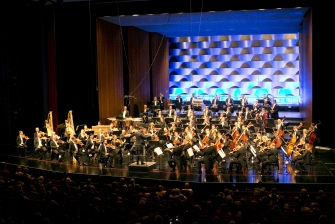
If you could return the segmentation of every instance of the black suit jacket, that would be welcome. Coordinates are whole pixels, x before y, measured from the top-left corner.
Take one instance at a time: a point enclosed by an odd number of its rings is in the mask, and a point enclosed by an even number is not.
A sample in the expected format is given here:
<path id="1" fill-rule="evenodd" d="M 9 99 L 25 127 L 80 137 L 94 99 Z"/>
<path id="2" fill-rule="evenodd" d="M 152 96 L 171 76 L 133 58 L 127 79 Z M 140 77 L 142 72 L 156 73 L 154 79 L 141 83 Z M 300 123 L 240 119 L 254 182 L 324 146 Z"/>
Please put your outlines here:
<path id="1" fill-rule="evenodd" d="M 79 151 L 79 147 L 77 146 L 76 146 L 74 142 L 70 141 L 69 146 L 69 151 L 73 153 L 76 151 Z M 75 148 L 77 147 L 77 149 Z"/>
<path id="2" fill-rule="evenodd" d="M 171 109 L 173 110 L 168 110 L 167 116 L 170 116 L 170 112 L 171 112 L 171 116 L 173 116 L 175 111 L 176 110 Z"/>
<path id="3" fill-rule="evenodd" d="M 94 147 L 94 142 L 90 137 L 86 142 L 85 149 L 91 149 L 92 147 L 93 145 Z"/>
<path id="4" fill-rule="evenodd" d="M 245 120 L 249 120 L 252 119 L 252 115 L 250 111 L 246 112 L 245 111 L 244 116 Z"/>
<path id="5" fill-rule="evenodd" d="M 182 97 L 181 99 L 180 97 L 180 101 L 179 103 L 178 98 L 176 98 L 176 107 L 177 109 L 181 109 L 183 101 Z"/>
<path id="6" fill-rule="evenodd" d="M 57 150 L 58 148 L 56 142 L 53 140 L 50 141 L 50 146 L 52 150 Z"/>
<path id="7" fill-rule="evenodd" d="M 19 147 L 20 143 L 21 145 L 21 140 L 20 136 L 21 135 L 17 136 L 16 141 L 17 146 Z M 22 138 L 23 145 L 25 145 L 26 140 Z"/>
<path id="8" fill-rule="evenodd" d="M 152 110 L 148 107 L 145 109 L 143 109 L 143 113 L 148 113 Z"/>
<path id="9" fill-rule="evenodd" d="M 39 139 L 37 136 L 34 140 L 34 147 L 37 148 L 39 147 Z M 44 140 L 40 140 L 43 148 L 43 145 L 45 148 L 45 144 Z"/>
<path id="10" fill-rule="evenodd" d="M 158 99 L 156 102 L 156 106 L 161 106 L 160 105 L 160 101 Z M 152 107 L 154 107 L 155 105 L 155 101 L 152 101 L 151 106 Z"/>
<path id="11" fill-rule="evenodd" d="M 230 104 L 231 108 L 232 107 L 234 103 L 234 102 L 232 98 L 228 99 L 228 98 L 225 100 L 227 107 L 229 102 Z"/>
<path id="12" fill-rule="evenodd" d="M 125 117 L 129 117 L 129 111 L 127 109 L 125 116 Z M 120 115 L 122 118 L 123 116 L 123 112 L 125 111 L 122 111 Z"/>
<path id="13" fill-rule="evenodd" d="M 203 115 L 209 117 L 213 116 L 212 115 L 212 113 L 209 109 L 208 111 L 204 111 Z"/>

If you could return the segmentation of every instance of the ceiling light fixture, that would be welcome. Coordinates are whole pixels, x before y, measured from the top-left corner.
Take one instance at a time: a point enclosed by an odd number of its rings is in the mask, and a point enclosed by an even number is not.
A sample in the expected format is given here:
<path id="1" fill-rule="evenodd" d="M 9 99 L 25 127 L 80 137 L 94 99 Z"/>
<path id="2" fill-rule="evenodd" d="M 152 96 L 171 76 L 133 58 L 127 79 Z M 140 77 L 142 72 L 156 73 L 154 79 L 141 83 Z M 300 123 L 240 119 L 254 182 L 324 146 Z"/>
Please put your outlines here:
<path id="1" fill-rule="evenodd" d="M 139 14 L 134 14 L 131 16 L 139 16 Z"/>

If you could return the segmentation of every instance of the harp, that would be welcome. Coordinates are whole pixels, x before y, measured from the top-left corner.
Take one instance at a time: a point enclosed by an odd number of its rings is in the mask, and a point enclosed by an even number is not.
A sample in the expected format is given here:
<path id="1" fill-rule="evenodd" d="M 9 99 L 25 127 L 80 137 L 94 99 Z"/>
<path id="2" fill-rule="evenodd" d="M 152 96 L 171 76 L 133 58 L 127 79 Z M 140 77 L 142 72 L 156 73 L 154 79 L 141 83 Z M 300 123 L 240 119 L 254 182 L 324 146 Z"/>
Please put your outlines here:
<path id="1" fill-rule="evenodd" d="M 52 112 L 51 110 L 48 114 L 47 120 L 45 120 L 45 125 L 47 130 L 47 134 L 48 136 L 52 136 L 54 131 L 53 125 L 53 121 Z"/>
<path id="2" fill-rule="evenodd" d="M 72 111 L 71 109 L 68 113 L 68 116 L 66 122 L 66 134 L 69 135 L 74 135 L 75 133 L 73 118 Z"/>

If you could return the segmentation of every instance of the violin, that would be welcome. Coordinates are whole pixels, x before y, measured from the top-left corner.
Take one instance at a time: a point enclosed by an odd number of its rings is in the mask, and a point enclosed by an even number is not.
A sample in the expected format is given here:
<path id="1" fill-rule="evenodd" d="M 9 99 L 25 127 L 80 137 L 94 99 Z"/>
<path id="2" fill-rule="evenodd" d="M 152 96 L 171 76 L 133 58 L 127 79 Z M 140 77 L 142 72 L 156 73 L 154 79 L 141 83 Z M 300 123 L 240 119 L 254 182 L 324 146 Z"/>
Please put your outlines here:
<path id="1" fill-rule="evenodd" d="M 21 137 L 22 137 L 22 139 L 28 140 L 29 138 L 29 137 L 23 134 Z"/>
<path id="2" fill-rule="evenodd" d="M 74 143 L 80 146 L 84 146 L 84 142 L 83 144 L 81 141 L 77 141 Z"/>

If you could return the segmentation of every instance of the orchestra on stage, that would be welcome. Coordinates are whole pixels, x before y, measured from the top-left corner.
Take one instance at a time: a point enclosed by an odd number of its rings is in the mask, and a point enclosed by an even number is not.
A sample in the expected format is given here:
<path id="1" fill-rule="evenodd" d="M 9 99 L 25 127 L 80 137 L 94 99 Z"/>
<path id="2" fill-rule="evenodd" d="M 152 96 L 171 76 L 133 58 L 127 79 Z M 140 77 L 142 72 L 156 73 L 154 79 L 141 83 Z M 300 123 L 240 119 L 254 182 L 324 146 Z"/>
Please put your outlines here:
<path id="1" fill-rule="evenodd" d="M 278 164 L 279 157 L 295 166 L 295 173 L 302 173 L 306 172 L 305 166 L 310 163 L 314 153 L 315 143 L 319 133 L 318 124 L 312 124 L 304 129 L 302 123 L 289 130 L 284 123 L 285 118 L 279 119 L 277 102 L 267 95 L 261 100 L 256 100 L 254 104 L 249 104 L 247 99 L 243 94 L 239 101 L 235 102 L 229 94 L 223 102 L 216 96 L 207 105 L 201 105 L 202 101 L 192 95 L 189 105 L 185 103 L 180 96 L 173 100 L 174 104 L 168 105 L 168 109 L 164 110 L 164 97 L 161 93 L 158 97 L 154 97 L 150 104 L 145 104 L 139 118 L 131 118 L 126 105 L 117 117 L 108 118 L 110 125 L 99 125 L 89 128 L 85 125 L 74 127 L 73 114 L 71 109 L 65 122 L 64 133 L 57 135 L 53 128 L 52 112 L 49 113 L 45 123 L 45 133 L 36 127 L 33 140 L 34 152 L 40 160 L 46 160 L 49 153 L 51 160 L 62 163 L 66 152 L 70 154 L 72 164 L 80 165 L 97 165 L 101 167 L 122 168 L 124 155 L 128 155 L 133 163 L 140 166 L 145 165 L 149 161 L 157 161 L 160 156 L 168 155 L 167 162 L 172 171 L 189 172 L 194 166 L 198 172 L 212 173 L 216 170 L 231 173 L 235 169 L 242 174 L 247 175 L 248 166 L 256 164 L 258 173 L 262 174 L 270 170 L 271 164 Z M 18 151 L 21 157 L 26 155 L 28 137 L 20 130 L 16 140 Z"/>

